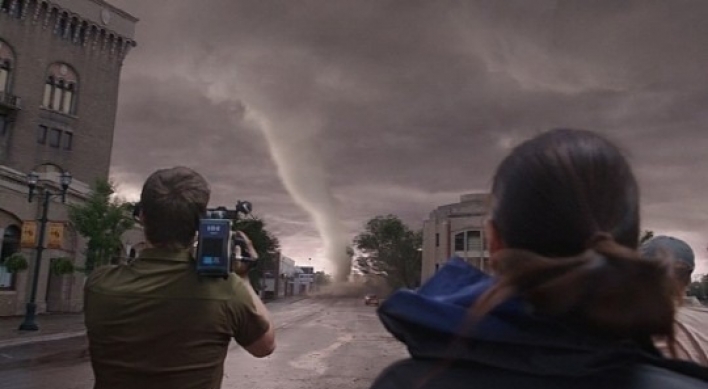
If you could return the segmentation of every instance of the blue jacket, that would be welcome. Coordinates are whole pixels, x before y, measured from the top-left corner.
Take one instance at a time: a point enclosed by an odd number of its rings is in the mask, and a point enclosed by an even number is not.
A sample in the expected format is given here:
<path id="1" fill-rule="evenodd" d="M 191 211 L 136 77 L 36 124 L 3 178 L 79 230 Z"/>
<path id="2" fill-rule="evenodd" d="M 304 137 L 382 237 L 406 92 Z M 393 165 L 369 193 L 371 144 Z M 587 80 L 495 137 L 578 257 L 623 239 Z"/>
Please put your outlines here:
<path id="1" fill-rule="evenodd" d="M 395 293 L 380 306 L 378 314 L 385 327 L 399 340 L 406 344 L 412 358 L 396 363 L 384 370 L 371 388 L 378 389 L 413 388 L 547 388 L 640 389 L 676 388 L 680 389 L 708 388 L 708 370 L 690 363 L 663 359 L 648 339 L 644 341 L 619 341 L 591 335 L 585 331 L 554 319 L 535 316 L 521 299 L 512 299 L 500 305 L 478 322 L 471 321 L 470 308 L 494 283 L 494 279 L 458 258 L 453 258 L 418 290 L 402 290 Z"/>

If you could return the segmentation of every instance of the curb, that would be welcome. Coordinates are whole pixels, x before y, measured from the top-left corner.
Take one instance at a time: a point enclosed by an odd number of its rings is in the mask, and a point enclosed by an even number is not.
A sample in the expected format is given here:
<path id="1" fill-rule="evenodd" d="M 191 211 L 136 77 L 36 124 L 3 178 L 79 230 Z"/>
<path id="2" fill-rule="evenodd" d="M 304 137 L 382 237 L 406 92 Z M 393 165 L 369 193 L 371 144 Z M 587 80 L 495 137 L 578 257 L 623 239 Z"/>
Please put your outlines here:
<path id="1" fill-rule="evenodd" d="M 86 330 L 81 331 L 60 333 L 57 333 L 30 337 L 23 339 L 8 340 L 4 341 L 0 341 L 0 354 L 4 348 L 5 349 L 19 346 L 36 344 L 54 341 L 64 340 L 68 339 L 81 337 L 86 335 Z"/>
<path id="2" fill-rule="evenodd" d="M 88 349 L 87 339 L 84 335 L 57 340 L 48 340 L 32 343 L 27 343 L 19 345 L 0 348 L 0 371 L 30 367 L 48 363 L 58 362 L 64 360 L 74 360 L 88 359 L 89 354 Z"/>

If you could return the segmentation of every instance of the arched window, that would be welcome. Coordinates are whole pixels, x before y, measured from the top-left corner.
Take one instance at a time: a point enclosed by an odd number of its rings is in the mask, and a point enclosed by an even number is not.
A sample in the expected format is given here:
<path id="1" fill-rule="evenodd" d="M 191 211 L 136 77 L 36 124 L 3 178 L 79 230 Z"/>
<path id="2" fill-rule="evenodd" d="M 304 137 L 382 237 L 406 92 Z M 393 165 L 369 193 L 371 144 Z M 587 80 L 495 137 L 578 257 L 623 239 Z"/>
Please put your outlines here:
<path id="1" fill-rule="evenodd" d="M 86 44 L 89 45 L 93 45 L 94 48 L 96 43 L 96 42 L 99 32 L 98 28 L 94 25 L 91 25 L 91 26 L 87 35 L 87 39 Z"/>
<path id="2" fill-rule="evenodd" d="M 10 15 L 15 18 L 19 18 L 21 15 L 23 5 L 23 1 L 3 0 L 0 3 L 0 12 L 8 13 Z"/>
<path id="3" fill-rule="evenodd" d="M 21 18 L 25 6 L 25 2 L 23 1 L 17 1 L 15 4 L 15 8 L 11 10 L 13 12 L 10 14 L 16 18 Z"/>
<path id="4" fill-rule="evenodd" d="M 106 30 L 104 29 L 100 29 L 98 40 L 98 46 L 99 50 L 103 50 L 106 49 L 107 43 L 107 37 Z"/>
<path id="5" fill-rule="evenodd" d="M 0 59 L 0 93 L 4 93 L 8 91 L 9 87 L 9 83 L 10 69 L 11 69 L 9 60 L 4 60 Z"/>
<path id="6" fill-rule="evenodd" d="M 0 94 L 9 92 L 11 79 L 10 76 L 13 65 L 14 59 L 14 54 L 9 46 L 4 41 L 0 40 Z"/>
<path id="7" fill-rule="evenodd" d="M 12 225 L 7 227 L 4 231 L 1 248 L 0 249 L 0 290 L 6 290 L 14 288 L 15 277 L 6 271 L 4 264 L 5 259 L 19 251 L 20 245 L 20 239 L 21 233 L 20 228 L 14 225 Z"/>
<path id="8" fill-rule="evenodd" d="M 4 12 L 7 13 L 10 11 L 10 7 L 12 2 L 12 0 L 3 0 L 1 1 L 0 2 L 0 12 Z"/>
<path id="9" fill-rule="evenodd" d="M 43 103 L 43 107 L 56 111 L 68 114 L 75 114 L 76 108 L 76 97 L 78 89 L 78 78 L 75 72 L 66 64 L 59 63 L 50 65 L 44 89 Z"/>
<path id="10" fill-rule="evenodd" d="M 63 12 L 58 15 L 54 31 L 56 35 L 60 37 L 64 37 L 68 32 L 69 22 L 69 17 L 68 13 L 64 12 Z"/>
<path id="11" fill-rule="evenodd" d="M 89 30 L 88 23 L 86 22 L 82 22 L 80 26 L 78 41 L 77 43 L 81 45 L 85 45 L 87 41 L 87 34 L 89 34 Z"/>
<path id="12" fill-rule="evenodd" d="M 22 9 L 24 6 L 23 1 L 13 0 L 2 0 L 0 3 L 0 11 L 8 14 L 14 18 L 19 19 L 22 14 Z"/>
<path id="13" fill-rule="evenodd" d="M 78 34 L 80 26 L 79 23 L 78 19 L 76 17 L 72 17 L 71 20 L 69 27 L 69 30 L 67 38 L 73 43 L 77 43 L 78 39 L 75 42 L 75 38 L 78 38 Z"/>
<path id="14" fill-rule="evenodd" d="M 46 83 L 45 82 L 45 87 L 43 97 L 43 101 L 42 106 L 47 108 L 51 108 L 53 90 L 55 81 L 53 77 L 49 76 Z"/>

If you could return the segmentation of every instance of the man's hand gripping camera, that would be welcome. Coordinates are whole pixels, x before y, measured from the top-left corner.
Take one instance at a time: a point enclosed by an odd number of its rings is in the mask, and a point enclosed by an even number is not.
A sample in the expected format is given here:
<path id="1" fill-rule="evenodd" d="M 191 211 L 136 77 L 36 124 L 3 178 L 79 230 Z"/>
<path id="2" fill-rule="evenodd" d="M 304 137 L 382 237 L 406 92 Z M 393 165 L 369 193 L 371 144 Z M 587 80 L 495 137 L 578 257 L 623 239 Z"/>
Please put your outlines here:
<path id="1" fill-rule="evenodd" d="M 233 272 L 244 277 L 257 261 L 257 254 L 247 236 L 242 231 L 232 231 L 232 220 L 238 220 L 240 214 L 247 215 L 251 213 L 251 203 L 238 201 L 235 210 L 228 210 L 224 207 L 208 210 L 204 218 L 200 220 L 196 260 L 197 264 L 197 273 L 202 276 L 228 278 L 229 273 Z"/>

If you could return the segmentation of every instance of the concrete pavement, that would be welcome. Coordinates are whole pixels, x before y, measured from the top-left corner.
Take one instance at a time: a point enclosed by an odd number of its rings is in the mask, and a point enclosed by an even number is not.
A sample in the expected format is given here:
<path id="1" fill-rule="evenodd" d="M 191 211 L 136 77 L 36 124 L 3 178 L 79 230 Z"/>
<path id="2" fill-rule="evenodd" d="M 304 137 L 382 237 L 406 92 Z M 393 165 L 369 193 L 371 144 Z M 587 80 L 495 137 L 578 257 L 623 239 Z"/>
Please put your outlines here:
<path id="1" fill-rule="evenodd" d="M 75 358 L 84 358 L 88 355 L 83 318 L 83 314 L 49 314 L 37 316 L 37 321 L 40 331 L 19 332 L 18 327 L 22 321 L 23 317 L 6 317 L 0 318 L 0 371 L 51 362 L 58 360 Z"/>
<path id="2" fill-rule="evenodd" d="M 277 350 L 272 356 L 261 359 L 253 358 L 233 343 L 226 360 L 223 388 L 277 389 L 317 389 L 321 388 L 354 389 L 365 389 L 386 365 L 407 355 L 405 347 L 390 336 L 379 322 L 374 307 L 364 305 L 361 299 L 308 299 L 287 304 L 273 304 L 269 307 L 277 330 Z M 37 389 L 41 388 L 72 389 L 90 389 L 93 385 L 93 375 L 89 363 L 85 360 L 70 359 L 59 362 L 6 370 L 0 373 L 3 389 Z"/>
<path id="3" fill-rule="evenodd" d="M 253 389 L 368 389 L 376 377 L 387 365 L 408 355 L 405 346 L 388 334 L 378 319 L 375 307 L 365 306 L 362 299 L 330 299 L 311 302 L 312 312 L 298 320 L 279 324 L 277 334 L 278 348 L 273 355 L 262 360 L 255 359 L 241 353 L 229 352 L 225 365 L 225 374 L 222 389 L 248 388 Z"/>

